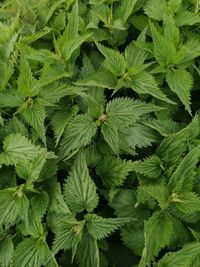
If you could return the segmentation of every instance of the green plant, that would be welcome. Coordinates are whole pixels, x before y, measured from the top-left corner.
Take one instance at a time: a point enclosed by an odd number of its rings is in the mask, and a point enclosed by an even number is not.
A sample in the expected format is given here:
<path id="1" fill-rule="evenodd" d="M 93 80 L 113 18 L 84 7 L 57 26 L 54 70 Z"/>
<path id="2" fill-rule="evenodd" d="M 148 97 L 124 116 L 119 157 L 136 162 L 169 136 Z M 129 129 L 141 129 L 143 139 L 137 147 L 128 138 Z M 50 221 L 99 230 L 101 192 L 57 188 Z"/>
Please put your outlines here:
<path id="1" fill-rule="evenodd" d="M 200 267 L 200 231 L 199 227 L 200 213 L 199 161 L 200 157 L 199 78 L 200 74 L 199 1 L 191 0 L 68 0 L 47 0 L 43 1 L 29 0 L 8 0 L 0 3 L 0 206 L 0 267 L 52 267 L 56 266 L 103 267 L 133 266 L 144 267 Z"/>

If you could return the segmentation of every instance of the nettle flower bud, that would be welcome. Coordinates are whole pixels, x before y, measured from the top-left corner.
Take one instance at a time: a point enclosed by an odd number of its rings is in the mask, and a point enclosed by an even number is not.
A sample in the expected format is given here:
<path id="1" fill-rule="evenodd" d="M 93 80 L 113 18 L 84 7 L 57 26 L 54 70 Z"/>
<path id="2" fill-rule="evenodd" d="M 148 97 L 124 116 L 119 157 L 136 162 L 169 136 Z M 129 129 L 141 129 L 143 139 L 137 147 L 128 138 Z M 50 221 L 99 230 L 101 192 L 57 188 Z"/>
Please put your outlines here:
<path id="1" fill-rule="evenodd" d="M 103 115 L 100 115 L 98 119 L 100 120 L 98 121 L 105 122 L 106 122 L 108 118 L 109 117 L 105 114 L 101 114 Z"/>

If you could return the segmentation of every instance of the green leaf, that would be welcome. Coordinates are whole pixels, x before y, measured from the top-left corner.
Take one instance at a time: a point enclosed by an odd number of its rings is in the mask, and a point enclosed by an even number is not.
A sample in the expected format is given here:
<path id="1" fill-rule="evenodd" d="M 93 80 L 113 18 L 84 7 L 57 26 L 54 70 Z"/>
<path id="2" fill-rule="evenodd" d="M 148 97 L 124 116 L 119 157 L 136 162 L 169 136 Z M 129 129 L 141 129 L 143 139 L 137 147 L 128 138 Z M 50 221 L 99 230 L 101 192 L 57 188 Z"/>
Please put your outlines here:
<path id="1" fill-rule="evenodd" d="M 96 207 L 98 204 L 98 196 L 96 192 L 96 188 L 95 184 L 89 175 L 89 172 L 87 167 L 85 158 L 83 154 L 79 154 L 76 159 L 73 165 L 69 176 L 67 180 L 66 181 L 64 189 L 64 195 L 67 203 L 71 211 L 76 212 L 80 212 L 86 209 L 88 212 L 92 212 Z"/>
<path id="2" fill-rule="evenodd" d="M 46 242 L 42 239 L 26 238 L 20 243 L 18 245 L 14 253 L 14 266 L 29 267 L 38 266 L 44 265 L 44 266 L 48 264 L 49 266 L 56 267 L 58 266 Z M 54 264 L 51 263 L 53 262 Z"/>
<path id="3" fill-rule="evenodd" d="M 10 134 L 10 135 L 6 137 L 3 143 L 3 147 L 4 151 L 0 155 L 0 162 L 7 165 L 16 165 L 19 161 L 26 160 L 31 160 L 37 156 L 38 156 L 40 150 L 40 146 L 35 146 L 32 142 L 25 137 L 20 134 Z"/>
<path id="4" fill-rule="evenodd" d="M 24 55 L 21 55 L 20 64 L 20 75 L 18 79 L 18 89 L 19 95 L 24 96 L 26 97 L 31 96 L 31 92 L 33 80 L 31 69 L 27 60 Z"/>
<path id="5" fill-rule="evenodd" d="M 100 267 L 100 261 L 99 250 L 97 242 L 88 232 L 85 232 L 82 237 L 81 241 L 78 246 L 77 250 L 77 254 L 76 254 L 79 264 L 80 267 Z"/>
<path id="6" fill-rule="evenodd" d="M 164 15 L 166 14 L 167 10 L 167 5 L 166 1 L 162 0 L 149 0 L 146 5 L 145 8 L 145 14 L 149 17 L 156 20 L 160 21 L 162 20 Z"/>
<path id="7" fill-rule="evenodd" d="M 19 177 L 25 179 L 31 183 L 37 180 L 39 177 L 43 167 L 47 159 L 48 154 L 44 151 L 41 152 L 43 153 L 38 153 L 38 155 L 31 161 L 19 161 L 17 165 L 16 166 L 16 171 Z"/>
<path id="8" fill-rule="evenodd" d="M 161 181 L 159 184 L 148 185 L 140 186 L 138 189 L 138 194 L 139 192 L 141 196 L 145 194 L 146 194 L 150 195 L 147 197 L 151 197 L 155 199 L 158 203 L 161 209 L 165 209 L 169 206 L 170 192 L 169 188 L 168 187 L 165 183 Z M 140 201 L 139 197 L 138 196 L 138 201 Z M 141 202 L 143 202 L 142 200 L 141 198 Z"/>
<path id="9" fill-rule="evenodd" d="M 176 206 L 181 212 L 185 213 L 189 213 L 189 214 L 193 213 L 197 211 L 200 211 L 200 197 L 196 194 L 192 192 L 186 191 L 185 192 L 181 192 L 177 194 L 175 193 L 172 194 L 172 200 L 176 205 Z"/>
<path id="10" fill-rule="evenodd" d="M 0 94 L 0 108 L 13 108 L 18 107 L 23 104 L 23 102 L 21 98 L 17 95 L 13 95 L 9 93 L 2 93 L 4 94 Z"/>
<path id="11" fill-rule="evenodd" d="M 109 122 L 104 122 L 101 128 L 101 132 L 105 140 L 116 155 L 117 154 L 119 153 L 119 144 L 118 131 L 115 125 L 115 124 L 112 123 L 108 121 Z"/>
<path id="12" fill-rule="evenodd" d="M 189 140 L 193 139 L 199 135 L 199 120 L 198 116 L 195 116 L 190 124 L 175 134 L 173 134 L 163 140 L 163 141 L 157 149 L 157 153 L 156 153 L 160 159 L 170 165 L 175 164 L 176 164 L 181 155 L 183 155 L 186 151 L 188 147 L 187 144 L 188 140 Z"/>
<path id="13" fill-rule="evenodd" d="M 132 166 L 134 171 L 137 173 L 141 174 L 151 179 L 158 179 L 162 174 L 162 163 L 159 157 L 152 155 L 152 156 L 147 158 L 142 161 L 135 161 Z"/>
<path id="14" fill-rule="evenodd" d="M 111 49 L 104 46 L 99 43 L 95 42 L 96 45 L 100 52 L 104 55 L 105 59 L 105 68 L 106 68 L 112 73 L 117 76 L 123 76 L 125 72 L 126 68 L 126 62 L 122 54 L 119 53 L 119 51 L 116 51 Z"/>
<path id="15" fill-rule="evenodd" d="M 177 167 L 175 171 L 171 177 L 169 181 L 169 185 L 173 191 L 174 192 L 179 192 L 184 189 L 191 190 L 193 185 L 193 181 L 195 177 L 195 169 L 200 157 L 200 146 L 197 146 L 188 153 L 183 159 Z"/>
<path id="16" fill-rule="evenodd" d="M 193 86 L 193 82 L 191 74 L 185 70 L 177 69 L 173 71 L 168 71 L 166 76 L 166 80 L 171 90 L 176 94 L 177 94 L 179 98 L 184 105 L 186 109 L 189 113 L 191 113 L 190 102 L 192 86 Z"/>
<path id="17" fill-rule="evenodd" d="M 42 192 L 38 192 L 33 195 L 30 200 L 30 203 L 32 211 L 32 215 L 36 221 L 40 221 L 42 217 L 43 217 L 46 212 L 49 205 L 49 195 L 44 191 L 40 191 Z"/>
<path id="18" fill-rule="evenodd" d="M 61 6 L 62 3 L 65 3 L 65 0 L 54 0 L 56 1 L 52 2 L 52 4 L 48 11 L 47 15 L 46 15 L 44 24 L 46 25 L 56 10 L 59 6 Z"/>
<path id="19" fill-rule="evenodd" d="M 104 218 L 95 214 L 89 214 L 85 216 L 86 220 L 86 224 L 88 231 L 94 238 L 98 240 L 106 237 L 116 230 L 121 226 L 129 221 L 129 219 L 125 218 Z"/>
<path id="20" fill-rule="evenodd" d="M 145 114 L 162 109 L 162 108 L 152 104 L 148 104 L 143 102 L 126 97 L 127 98 L 116 98 L 108 103 L 106 107 L 106 110 L 108 118 L 108 122 L 110 122 L 118 128 L 120 128 L 131 125 L 139 119 L 139 117 Z"/>
<path id="21" fill-rule="evenodd" d="M 13 239 L 8 238 L 6 239 L 5 240 L 1 242 L 0 247 L 0 263 L 2 267 L 7 267 L 11 266 L 12 259 L 14 250 L 14 246 L 12 240 Z"/>
<path id="22" fill-rule="evenodd" d="M 78 243 L 80 242 L 82 235 L 84 225 L 84 221 L 78 221 L 71 215 L 65 215 L 61 214 L 63 215 L 57 215 L 51 220 L 50 224 L 55 234 L 55 237 L 52 250 L 54 254 L 57 254 L 59 250 L 65 249 L 64 250 L 72 248 L 74 254 L 75 250 L 76 251 Z"/>
<path id="23" fill-rule="evenodd" d="M 53 212 L 57 214 L 61 213 L 64 214 L 69 214 L 70 212 L 69 208 L 67 204 L 64 200 L 64 198 L 61 191 L 61 187 L 59 183 L 55 182 L 54 182 L 52 187 L 52 182 L 51 181 L 50 188 L 49 187 L 48 191 L 50 198 L 50 209 L 49 207 L 50 212 Z"/>
<path id="24" fill-rule="evenodd" d="M 80 47 L 90 36 L 91 35 L 79 36 L 74 39 L 69 39 L 69 41 L 65 35 L 65 31 L 62 37 L 56 41 L 55 40 L 56 48 L 61 56 L 61 57 L 67 61 L 70 59 L 75 51 L 80 48 Z"/>
<path id="25" fill-rule="evenodd" d="M 133 41 L 126 47 L 125 52 L 125 58 L 127 65 L 129 68 L 134 66 L 137 65 L 141 65 L 145 63 L 143 62 L 147 59 L 148 53 L 144 50 L 137 46 L 135 42 Z M 140 38 L 143 38 L 144 40 L 146 39 L 142 36 L 142 32 Z"/>
<path id="26" fill-rule="evenodd" d="M 147 126 L 139 123 L 135 123 L 130 127 L 122 128 L 118 131 L 119 133 L 119 145 L 122 150 L 131 154 L 134 154 L 134 149 L 135 151 L 136 147 L 141 148 L 152 146 L 152 143 L 157 143 L 160 139 L 154 130 Z"/>
<path id="27" fill-rule="evenodd" d="M 7 227 L 16 223 L 18 218 L 22 219 L 22 220 L 26 219 L 26 218 L 28 214 L 29 203 L 28 199 L 24 193 L 23 192 L 21 188 L 17 189 L 18 188 L 8 188 L 0 191 L 0 225 L 1 225 L 5 224 Z"/>
<path id="28" fill-rule="evenodd" d="M 78 110 L 78 106 L 76 106 L 74 105 L 70 110 L 66 110 L 65 106 L 57 110 L 51 119 L 51 124 L 53 128 L 56 141 L 55 139 L 55 142 L 56 146 L 57 146 L 67 126 L 75 115 L 77 114 Z"/>
<path id="29" fill-rule="evenodd" d="M 169 40 L 165 38 L 159 33 L 154 24 L 150 23 L 150 27 L 153 41 L 154 45 L 154 56 L 158 62 L 158 63 L 162 65 L 167 66 L 171 63 L 172 63 L 174 58 L 176 54 L 176 49 L 174 44 Z M 154 1 L 155 3 L 155 0 Z"/>
<path id="30" fill-rule="evenodd" d="M 38 136 L 43 142 L 44 143 L 46 142 L 45 131 L 44 123 L 46 116 L 45 108 L 36 100 L 36 101 L 32 103 L 32 100 L 30 100 L 31 101 L 30 103 L 26 103 L 26 106 L 21 112 L 23 116 L 27 123 L 31 125 L 36 132 Z"/>
<path id="31" fill-rule="evenodd" d="M 143 71 L 139 73 L 134 75 L 128 83 L 131 88 L 136 92 L 139 94 L 149 94 L 155 97 L 156 98 L 164 101 L 171 104 L 174 104 L 174 102 L 167 98 L 167 97 L 159 88 L 156 82 L 154 77 L 150 74 L 147 72 Z"/>
<path id="32" fill-rule="evenodd" d="M 175 267 L 173 266 L 180 267 L 184 267 L 193 266 L 192 264 L 195 258 L 199 255 L 200 251 L 200 243 L 196 242 L 194 243 L 189 243 L 185 245 L 182 249 L 176 252 L 173 252 L 165 254 L 163 258 L 158 262 L 158 267 Z"/>
<path id="33" fill-rule="evenodd" d="M 96 134 L 97 127 L 95 123 L 90 116 L 86 114 L 87 115 L 77 115 L 73 120 L 67 127 L 60 145 L 60 156 L 63 158 L 70 155 L 73 151 L 78 149 L 81 147 L 88 145 L 91 141 L 92 137 Z"/>
<path id="34" fill-rule="evenodd" d="M 130 161 L 120 160 L 122 159 L 111 156 L 106 156 L 100 161 L 97 167 L 97 173 L 100 177 L 101 176 L 103 183 L 107 188 L 110 188 L 119 186 L 123 184 L 130 171 L 132 171 L 133 167 L 133 163 Z"/>
<path id="35" fill-rule="evenodd" d="M 200 17 L 198 13 L 196 14 L 193 12 L 186 10 L 181 10 L 183 11 L 179 12 L 175 18 L 176 23 L 178 27 L 180 27 L 186 25 L 193 25 L 199 23 L 200 23 Z"/>
<path id="36" fill-rule="evenodd" d="M 158 212 L 154 212 L 153 216 L 147 221 L 145 221 L 145 225 L 144 229 L 145 233 L 145 245 L 139 267 L 142 267 L 150 264 L 151 260 L 153 260 L 154 257 L 158 255 L 159 251 L 167 245 L 169 244 L 172 237 L 173 231 L 173 225 L 172 220 L 169 214 L 165 212 L 159 211 Z"/>
<path id="37" fill-rule="evenodd" d="M 131 15 L 134 7 L 137 1 L 138 0 L 125 0 L 121 2 L 120 2 L 119 6 L 114 10 L 114 17 L 115 19 L 119 19 L 121 20 L 123 25 L 127 22 L 128 19 Z"/>
<path id="38" fill-rule="evenodd" d="M 79 5 L 77 0 L 75 0 L 75 2 L 73 6 L 72 10 L 69 16 L 67 25 L 63 35 L 65 36 L 63 37 L 67 39 L 66 40 L 74 39 L 78 36 L 79 22 L 79 13 L 78 15 L 79 9 Z"/>

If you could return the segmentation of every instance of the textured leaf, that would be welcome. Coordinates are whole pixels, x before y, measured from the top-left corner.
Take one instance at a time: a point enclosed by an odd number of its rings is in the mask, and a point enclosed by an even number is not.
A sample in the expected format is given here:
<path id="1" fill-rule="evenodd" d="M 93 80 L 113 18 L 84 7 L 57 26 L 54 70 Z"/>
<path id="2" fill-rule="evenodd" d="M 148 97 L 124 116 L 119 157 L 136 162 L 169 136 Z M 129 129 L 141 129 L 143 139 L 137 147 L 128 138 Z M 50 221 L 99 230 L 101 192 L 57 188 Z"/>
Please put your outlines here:
<path id="1" fill-rule="evenodd" d="M 89 173 L 84 156 L 81 154 L 79 154 L 75 161 L 68 178 L 66 181 L 64 191 L 64 195 L 67 203 L 71 211 L 76 212 L 80 212 L 84 210 L 85 208 L 88 212 L 92 212 L 96 207 L 98 204 L 98 196 L 96 192 L 96 187 L 93 181 L 89 175 Z"/>
<path id="2" fill-rule="evenodd" d="M 79 264 L 80 267 L 99 267 L 100 265 L 99 249 L 97 243 L 97 242 L 89 233 L 85 232 L 79 245 L 78 244 L 77 253 L 77 257 Z"/>
<path id="3" fill-rule="evenodd" d="M 160 211 L 154 213 L 152 217 L 147 221 L 145 223 L 145 245 L 142 256 L 139 266 L 141 267 L 145 266 L 150 263 L 153 258 L 154 257 L 158 255 L 159 251 L 167 245 L 168 245 L 172 237 L 173 231 L 173 224 L 171 219 L 168 213 Z M 157 233 L 155 236 L 155 232 Z"/>
<path id="4" fill-rule="evenodd" d="M 113 124 L 108 121 L 109 122 L 104 122 L 101 128 L 101 132 L 105 140 L 111 148 L 115 154 L 118 154 L 119 152 L 119 140 L 118 133 L 117 129 L 114 124 Z"/>
<path id="5" fill-rule="evenodd" d="M 138 120 L 140 116 L 155 111 L 160 110 L 161 108 L 152 104 L 149 104 L 141 102 L 137 100 L 134 100 L 130 98 L 115 98 L 114 100 L 110 101 L 107 105 L 106 110 L 108 118 L 108 122 L 112 122 L 115 126 L 119 128 L 122 127 L 127 126 L 132 124 Z"/>
<path id="6" fill-rule="evenodd" d="M 175 194 L 177 193 L 172 194 L 173 198 L 172 200 L 175 202 L 176 206 L 181 212 L 185 213 L 189 213 L 189 214 L 193 213 L 197 211 L 200 211 L 200 197 L 194 193 L 193 192 L 185 191 L 186 192 L 182 192 L 179 194 Z"/>
<path id="7" fill-rule="evenodd" d="M 19 161 L 17 165 L 16 166 L 16 171 L 19 176 L 20 177 L 29 181 L 30 182 L 36 181 L 38 179 L 44 165 L 47 159 L 47 152 L 46 154 L 45 151 L 42 153 L 38 153 L 37 157 L 36 157 L 31 161 L 23 162 L 25 161 Z"/>
<path id="8" fill-rule="evenodd" d="M 84 221 L 77 221 L 74 217 L 70 215 L 66 216 L 67 215 L 58 216 L 56 215 L 50 223 L 52 227 L 55 234 L 55 238 L 53 243 L 53 247 L 52 249 L 54 254 L 56 254 L 59 250 L 64 249 L 68 249 L 73 248 L 71 249 L 76 250 L 77 246 L 81 239 L 84 223 Z"/>
<path id="9" fill-rule="evenodd" d="M 55 113 L 51 119 L 51 123 L 53 128 L 56 141 L 55 140 L 56 146 L 57 146 L 66 128 L 66 127 L 70 122 L 72 118 L 76 115 L 78 111 L 78 107 L 77 106 L 73 106 L 71 110 L 66 110 L 66 108 L 65 107 L 58 110 Z"/>
<path id="10" fill-rule="evenodd" d="M 145 14 L 149 17 L 151 18 L 159 21 L 163 19 L 163 17 L 165 14 L 167 10 L 167 6 L 166 1 L 160 0 L 149 0 L 147 3 L 147 4 L 145 8 Z"/>
<path id="11" fill-rule="evenodd" d="M 7 238 L 7 239 L 2 242 L 1 241 L 0 250 L 0 263 L 2 267 L 9 267 L 11 264 L 14 250 L 14 246 L 12 240 L 9 238 Z"/>
<path id="12" fill-rule="evenodd" d="M 174 102 L 167 98 L 167 97 L 159 88 L 153 76 L 150 74 L 144 71 L 138 74 L 134 75 L 129 84 L 130 84 L 130 87 L 139 94 L 149 94 L 159 99 L 169 103 L 173 104 Z"/>
<path id="13" fill-rule="evenodd" d="M 0 191 L 0 225 L 6 224 L 8 226 L 14 224 L 18 218 L 23 219 L 27 218 L 28 212 L 29 202 L 26 196 L 22 191 L 21 189 L 13 188 L 7 188 L 9 189 L 4 189 Z"/>
<path id="14" fill-rule="evenodd" d="M 156 156 L 155 157 L 154 155 L 150 157 L 145 159 L 142 161 L 135 161 L 132 166 L 134 171 L 137 173 L 143 174 L 145 176 L 152 179 L 156 179 L 160 177 L 162 173 L 162 163 L 160 159 Z"/>
<path id="15" fill-rule="evenodd" d="M 0 161 L 8 166 L 9 164 L 16 165 L 19 161 L 24 160 L 31 160 L 39 154 L 40 148 L 41 147 L 36 146 L 29 140 L 24 136 L 20 134 L 10 134 L 10 135 L 6 137 L 3 143 L 3 147 L 4 151 L 0 155 Z"/>
<path id="16" fill-rule="evenodd" d="M 45 109 L 39 102 L 35 102 L 32 104 L 27 104 L 26 108 L 22 110 L 22 114 L 27 123 L 28 123 L 31 125 L 38 135 L 38 136 L 43 142 L 44 143 L 46 142 L 45 131 L 44 123 L 46 115 Z"/>
<path id="17" fill-rule="evenodd" d="M 158 31 L 154 25 L 155 24 L 150 23 L 150 27 L 152 35 L 154 46 L 154 55 L 159 64 L 168 65 L 168 64 L 173 62 L 173 58 L 174 58 L 176 54 L 176 50 L 174 44 L 167 39 L 162 36 Z M 155 0 L 154 1 L 155 3 Z"/>
<path id="18" fill-rule="evenodd" d="M 129 221 L 127 218 L 105 218 L 98 216 L 94 214 L 88 214 L 86 217 L 86 223 L 88 231 L 95 239 L 100 239 L 104 238 L 110 234 L 121 226 Z"/>
<path id="19" fill-rule="evenodd" d="M 190 105 L 191 91 L 193 83 L 191 74 L 185 70 L 182 70 L 178 69 L 171 72 L 168 72 L 166 78 L 168 84 L 171 90 L 176 94 L 177 94 L 181 101 L 185 106 L 186 110 L 189 112 L 191 112 Z"/>
<path id="20" fill-rule="evenodd" d="M 196 242 L 195 243 L 191 243 L 187 244 L 180 250 L 179 251 L 166 254 L 159 262 L 158 265 L 158 267 L 172 267 L 176 266 L 179 267 L 183 267 L 192 266 L 192 263 L 197 256 L 200 252 L 200 244 Z"/>
<path id="21" fill-rule="evenodd" d="M 18 79 L 18 87 L 19 95 L 24 96 L 31 96 L 31 91 L 32 83 L 33 79 L 31 70 L 27 60 L 24 55 L 21 56 L 20 67 L 20 75 Z"/>
<path id="22" fill-rule="evenodd" d="M 118 18 L 122 20 L 122 24 L 124 25 L 125 24 L 132 13 L 134 7 L 137 1 L 138 0 L 125 0 L 120 3 L 120 4 L 115 10 L 114 16 L 116 20 Z"/>
<path id="23" fill-rule="evenodd" d="M 5 108 L 11 107 L 11 108 L 20 106 L 23 102 L 21 98 L 20 100 L 20 97 L 16 95 L 13 95 L 9 93 L 3 93 L 5 94 L 0 94 L 0 108 L 4 108 L 7 107 Z"/>
<path id="24" fill-rule="evenodd" d="M 111 72 L 115 75 L 118 76 L 123 76 L 124 72 L 125 74 L 126 67 L 126 63 L 124 58 L 123 55 L 120 54 L 119 51 L 116 51 L 109 48 L 105 47 L 102 45 L 98 43 L 96 43 L 97 46 L 100 52 L 104 55 L 105 59 L 105 67 Z"/>
<path id="25" fill-rule="evenodd" d="M 39 266 L 48 264 L 53 267 L 59 266 L 55 263 L 52 265 L 50 265 L 52 260 L 54 263 L 55 261 L 49 249 L 47 243 L 43 240 L 30 238 L 26 238 L 18 245 L 14 253 L 14 265 L 17 266 L 25 267 Z"/>
<path id="26" fill-rule="evenodd" d="M 114 187 L 119 186 L 123 184 L 130 171 L 132 171 L 133 167 L 133 165 L 131 161 L 124 161 L 119 158 L 116 158 L 111 156 L 107 156 L 101 160 L 97 167 L 97 173 L 100 177 L 101 176 L 103 182 L 106 187 Z"/>
<path id="27" fill-rule="evenodd" d="M 200 146 L 197 146 L 187 154 L 181 162 L 177 167 L 177 168 L 171 177 L 169 181 L 169 186 L 170 184 L 171 189 L 173 189 L 173 192 L 178 192 L 182 190 L 187 189 L 189 190 L 192 189 L 194 177 L 195 174 L 194 171 L 200 156 L 199 152 L 200 150 Z"/>
<path id="28" fill-rule="evenodd" d="M 72 152 L 75 150 L 80 148 L 80 147 L 88 145 L 91 141 L 92 137 L 96 134 L 97 127 L 95 123 L 93 122 L 91 117 L 88 115 L 77 115 L 74 119 L 68 126 L 65 131 L 60 147 L 61 147 L 61 157 L 63 158 L 67 156 Z"/>

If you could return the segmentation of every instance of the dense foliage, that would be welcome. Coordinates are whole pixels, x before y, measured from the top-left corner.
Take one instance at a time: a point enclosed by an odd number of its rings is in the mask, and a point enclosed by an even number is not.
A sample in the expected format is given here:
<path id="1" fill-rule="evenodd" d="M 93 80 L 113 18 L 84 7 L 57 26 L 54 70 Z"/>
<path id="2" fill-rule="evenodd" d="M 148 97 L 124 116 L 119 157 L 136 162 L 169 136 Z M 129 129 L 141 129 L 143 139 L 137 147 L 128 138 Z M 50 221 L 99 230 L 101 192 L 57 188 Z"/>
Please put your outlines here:
<path id="1" fill-rule="evenodd" d="M 76 267 L 200 267 L 200 261 L 200 120 L 198 112 L 200 105 L 199 94 L 200 70 L 200 17 L 198 0 L 9 0 L 0 2 L 0 207 L 0 267 Z"/>

